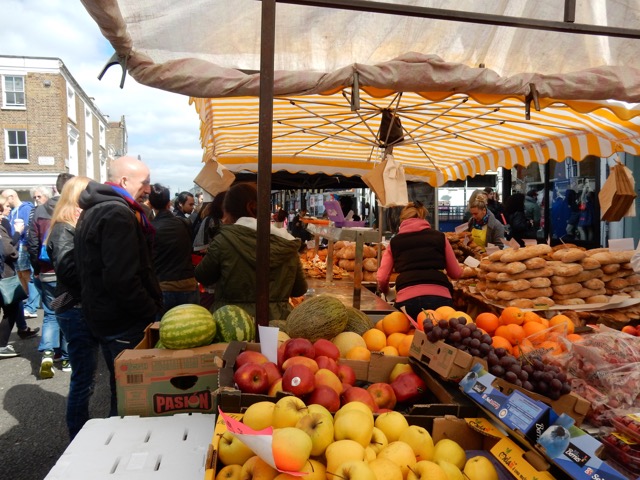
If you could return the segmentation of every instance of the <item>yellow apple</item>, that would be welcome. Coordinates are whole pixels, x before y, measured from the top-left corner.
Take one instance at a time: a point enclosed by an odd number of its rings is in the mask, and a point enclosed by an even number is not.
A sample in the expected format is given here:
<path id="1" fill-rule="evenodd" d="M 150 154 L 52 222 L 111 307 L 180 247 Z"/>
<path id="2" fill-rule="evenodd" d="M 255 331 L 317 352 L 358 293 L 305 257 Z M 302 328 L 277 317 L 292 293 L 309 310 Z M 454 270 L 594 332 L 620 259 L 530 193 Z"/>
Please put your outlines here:
<path id="1" fill-rule="evenodd" d="M 308 413 L 320 413 L 326 415 L 331 421 L 333 424 L 333 416 L 326 407 L 323 406 L 318 404 L 311 404 L 307 406 L 308 409 Z"/>
<path id="2" fill-rule="evenodd" d="M 399 412 L 394 411 L 382 413 L 375 419 L 375 427 L 379 428 L 385 435 L 389 443 L 390 442 L 397 441 L 402 433 L 409 427 L 409 425 L 405 417 Z"/>
<path id="3" fill-rule="evenodd" d="M 412 449 L 408 444 L 398 441 L 391 442 L 378 453 L 378 458 L 385 458 L 391 461 L 400 467 L 404 478 L 406 479 L 410 469 L 416 464 L 416 459 Z"/>
<path id="4" fill-rule="evenodd" d="M 413 370 L 410 364 L 396 364 L 392 370 L 390 374 L 389 381 L 389 383 L 393 382 L 399 375 L 403 373 L 412 372 Z"/>
<path id="5" fill-rule="evenodd" d="M 368 463 L 376 459 L 377 454 L 376 453 L 371 446 L 367 446 L 365 449 L 365 461 Z"/>
<path id="6" fill-rule="evenodd" d="M 288 474 L 282 473 L 277 476 L 274 480 L 326 480 L 326 467 L 321 463 L 315 460 L 311 459 L 305 465 L 301 471 L 304 472 L 309 472 L 302 476 L 296 476 Z"/>
<path id="7" fill-rule="evenodd" d="M 337 440 L 351 439 L 359 443 L 364 447 L 369 446 L 372 436 L 374 426 L 373 417 L 359 410 L 354 409 L 345 412 L 338 418 L 334 419 L 334 439 Z"/>
<path id="8" fill-rule="evenodd" d="M 446 473 L 437 463 L 424 460 L 419 462 L 418 462 L 411 468 L 409 470 L 406 480 L 449 480 Z"/>
<path id="9" fill-rule="evenodd" d="M 330 480 L 334 477 L 330 473 L 335 473 L 340 465 L 346 462 L 353 461 L 364 461 L 365 455 L 365 448 L 357 442 L 350 440 L 339 440 L 328 446 L 325 452 L 326 462 L 327 479 Z"/>
<path id="10" fill-rule="evenodd" d="M 399 440 L 408 444 L 413 450 L 417 461 L 428 460 L 433 460 L 434 443 L 431 436 L 427 430 L 422 427 L 413 425 L 408 428 L 400 435 Z"/>
<path id="11" fill-rule="evenodd" d="M 221 436 L 218 447 L 218 459 L 225 465 L 242 465 L 255 454 L 232 433 L 227 431 Z"/>
<path id="12" fill-rule="evenodd" d="M 339 466 L 337 471 L 332 473 L 328 471 L 327 475 L 330 480 L 376 480 L 375 475 L 366 462 L 362 461 L 348 461 Z"/>
<path id="13" fill-rule="evenodd" d="M 285 396 L 276 402 L 273 412 L 273 422 L 272 427 L 277 428 L 294 427 L 300 419 L 308 413 L 308 410 L 304 402 L 300 399 L 294 396 Z"/>
<path id="14" fill-rule="evenodd" d="M 242 466 L 240 465 L 229 465 L 222 468 L 216 476 L 214 480 L 240 480 L 241 476 Z"/>
<path id="15" fill-rule="evenodd" d="M 255 455 L 250 458 L 242 465 L 241 472 L 241 477 L 240 475 L 241 480 L 252 480 L 254 475 L 254 471 L 256 463 L 259 457 Z"/>
<path id="16" fill-rule="evenodd" d="M 373 471 L 376 477 L 376 480 L 403 480 L 403 476 L 402 471 L 400 467 L 390 460 L 385 458 L 377 458 L 369 463 L 369 466 Z"/>
<path id="17" fill-rule="evenodd" d="M 312 442 L 308 434 L 302 430 L 292 427 L 286 427 L 284 428 L 274 429 L 272 440 L 272 452 L 276 466 L 279 470 L 292 471 L 300 471 L 308 461 L 311 454 Z"/>
<path id="18" fill-rule="evenodd" d="M 498 474 L 494 466 L 490 460 L 482 456 L 475 456 L 468 460 L 465 465 L 463 472 L 470 480 L 498 480 Z"/>
<path id="19" fill-rule="evenodd" d="M 384 433 L 378 427 L 374 427 L 372 431 L 372 435 L 371 440 L 369 445 L 376 453 L 376 455 L 385 447 L 388 445 L 388 441 Z"/>
<path id="20" fill-rule="evenodd" d="M 268 464 L 265 461 L 258 457 L 258 458 L 255 462 L 253 469 L 253 475 L 252 480 L 273 480 L 279 473 L 278 471 Z"/>
<path id="21" fill-rule="evenodd" d="M 445 471 L 446 475 L 447 473 L 448 480 L 466 480 L 461 470 L 456 466 L 449 462 L 444 460 L 441 460 L 436 463 Z"/>
<path id="22" fill-rule="evenodd" d="M 248 407 L 242 419 L 242 422 L 254 430 L 262 430 L 272 425 L 274 408 L 275 408 L 275 403 L 267 401 L 256 403 Z"/>
<path id="23" fill-rule="evenodd" d="M 334 437 L 334 426 L 332 421 L 327 419 L 325 415 L 321 413 L 312 413 L 306 415 L 300 419 L 296 425 L 296 428 L 300 429 L 307 433 L 311 439 L 312 445 L 311 456 L 317 456 L 322 455 L 325 451 L 329 444 L 333 443 Z"/>
<path id="24" fill-rule="evenodd" d="M 465 452 L 455 441 L 448 439 L 440 439 L 435 445 L 433 453 L 433 461 L 437 462 L 441 460 L 448 461 L 460 469 L 463 469 L 467 460 Z"/>
<path id="25" fill-rule="evenodd" d="M 373 418 L 373 414 L 370 407 L 364 403 L 358 401 L 354 401 L 348 403 L 343 406 L 336 412 L 334 418 L 334 422 L 338 418 L 344 413 L 348 411 L 354 410 L 358 410 L 369 415 Z"/>

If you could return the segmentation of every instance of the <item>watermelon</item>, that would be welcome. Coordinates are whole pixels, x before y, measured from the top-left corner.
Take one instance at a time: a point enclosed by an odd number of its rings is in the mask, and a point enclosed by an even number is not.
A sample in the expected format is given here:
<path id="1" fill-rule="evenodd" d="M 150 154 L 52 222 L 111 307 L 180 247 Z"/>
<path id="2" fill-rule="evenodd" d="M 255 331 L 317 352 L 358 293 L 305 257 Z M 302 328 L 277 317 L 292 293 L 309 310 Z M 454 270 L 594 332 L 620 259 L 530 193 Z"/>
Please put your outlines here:
<path id="1" fill-rule="evenodd" d="M 254 341 L 256 337 L 256 330 L 254 318 L 248 314 L 245 310 L 238 306 L 234 305 L 226 305 L 214 311 L 213 316 L 217 329 L 216 341 L 227 343 L 233 341 Z"/>
<path id="2" fill-rule="evenodd" d="M 211 344 L 216 334 L 216 325 L 210 312 L 205 308 L 199 305 L 191 304 L 186 304 L 177 306 L 172 308 L 164 314 L 161 320 L 159 333 L 160 337 L 159 343 L 165 348 L 170 349 L 186 349 Z"/>

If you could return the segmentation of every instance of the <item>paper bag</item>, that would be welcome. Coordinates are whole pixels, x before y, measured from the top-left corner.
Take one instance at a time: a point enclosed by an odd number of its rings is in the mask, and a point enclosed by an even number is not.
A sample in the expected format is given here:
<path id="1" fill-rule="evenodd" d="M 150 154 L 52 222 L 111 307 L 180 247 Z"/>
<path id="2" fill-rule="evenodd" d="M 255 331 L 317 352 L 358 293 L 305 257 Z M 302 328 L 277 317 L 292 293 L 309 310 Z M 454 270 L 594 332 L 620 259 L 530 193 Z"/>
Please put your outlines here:
<path id="1" fill-rule="evenodd" d="M 213 197 L 219 193 L 228 190 L 235 180 L 235 175 L 225 167 L 214 160 L 209 160 L 204 166 L 194 180 L 195 183 Z"/>
<path id="2" fill-rule="evenodd" d="M 388 160 L 384 159 L 370 171 L 361 176 L 363 181 L 374 193 L 377 197 L 380 205 L 385 207 L 386 201 L 384 181 L 384 171 Z"/>
<path id="3" fill-rule="evenodd" d="M 395 162 L 392 155 L 387 155 L 386 158 L 387 162 L 384 171 L 385 201 L 386 199 L 385 207 L 392 206 L 405 206 L 408 202 L 408 191 L 403 166 Z"/>
<path id="4" fill-rule="evenodd" d="M 610 173 L 602 187 L 598 195 L 601 211 L 601 219 L 604 221 L 618 221 L 628 214 L 631 207 L 634 206 L 636 195 L 634 187 L 632 183 L 632 176 L 630 170 L 621 164 L 617 164 L 610 168 Z"/>

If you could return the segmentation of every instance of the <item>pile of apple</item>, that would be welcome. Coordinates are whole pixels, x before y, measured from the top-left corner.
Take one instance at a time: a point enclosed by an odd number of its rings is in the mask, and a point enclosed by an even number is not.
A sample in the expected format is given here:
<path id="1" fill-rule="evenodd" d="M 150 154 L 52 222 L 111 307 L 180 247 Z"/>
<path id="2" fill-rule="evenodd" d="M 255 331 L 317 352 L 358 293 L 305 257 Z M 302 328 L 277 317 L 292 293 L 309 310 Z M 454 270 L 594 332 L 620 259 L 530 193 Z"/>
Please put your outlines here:
<path id="1" fill-rule="evenodd" d="M 398 402 L 408 402 L 418 399 L 426 389 L 425 383 L 412 369 L 408 364 L 398 364 L 391 373 L 388 383 L 374 383 L 365 388 L 355 386 L 356 376 L 352 367 L 340 361 L 340 350 L 330 340 L 320 339 L 313 343 L 304 338 L 294 338 L 282 343 L 278 349 L 278 364 L 271 362 L 262 354 L 254 351 L 243 351 L 236 359 L 234 377 L 235 383 L 242 392 L 275 396 L 279 392 L 286 392 L 304 399 L 307 403 L 320 404 L 331 412 L 335 412 L 343 405 L 353 401 L 357 401 L 367 404 L 374 412 L 392 410 Z"/>
<path id="2" fill-rule="evenodd" d="M 277 402 L 260 402 L 248 407 L 242 422 L 257 431 L 273 426 L 272 452 L 277 470 L 270 466 L 229 431 L 220 438 L 217 458 L 225 466 L 219 470 L 215 480 L 293 480 L 297 479 L 308 480 L 464 480 L 498 480 L 498 475 L 491 461 L 481 455 L 468 459 L 463 448 L 451 439 L 443 439 L 435 443 L 427 430 L 419 426 L 411 426 L 400 412 L 387 412 L 374 417 L 370 407 L 360 402 L 352 402 L 342 407 L 334 416 L 323 407 L 316 404 L 307 405 L 300 399 L 288 395 Z M 305 472 L 299 477 L 277 471 Z"/>

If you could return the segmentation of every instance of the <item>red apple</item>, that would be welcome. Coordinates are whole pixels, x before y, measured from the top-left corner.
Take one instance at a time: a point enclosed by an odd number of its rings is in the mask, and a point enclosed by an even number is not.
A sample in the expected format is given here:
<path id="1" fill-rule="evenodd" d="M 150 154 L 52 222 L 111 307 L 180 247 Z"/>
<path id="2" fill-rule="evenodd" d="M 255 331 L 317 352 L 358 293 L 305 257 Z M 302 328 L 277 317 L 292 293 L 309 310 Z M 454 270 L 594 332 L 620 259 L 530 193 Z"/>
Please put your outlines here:
<path id="1" fill-rule="evenodd" d="M 315 350 L 312 343 L 308 340 L 303 338 L 297 338 L 293 339 L 290 339 L 286 344 L 284 352 L 284 361 L 292 357 L 301 356 L 309 358 L 314 359 L 316 355 Z"/>
<path id="2" fill-rule="evenodd" d="M 393 410 L 385 408 L 380 408 L 382 409 L 378 409 L 376 413 L 378 414 L 387 413 L 393 411 Z"/>
<path id="3" fill-rule="evenodd" d="M 284 391 L 282 387 L 282 378 L 278 378 L 274 383 L 270 385 L 268 392 L 269 397 L 270 396 L 276 396 L 278 392 L 282 392 Z"/>
<path id="4" fill-rule="evenodd" d="M 367 390 L 372 397 L 379 409 L 381 408 L 393 410 L 396 404 L 396 397 L 393 389 L 390 384 L 384 383 L 374 383 L 367 388 Z"/>
<path id="5" fill-rule="evenodd" d="M 332 358 L 323 355 L 321 356 L 317 356 L 315 359 L 319 369 L 326 369 L 331 371 L 338 376 L 338 365 L 336 361 Z"/>
<path id="6" fill-rule="evenodd" d="M 313 345 L 317 356 L 326 356 L 333 359 L 337 361 L 340 357 L 340 352 L 337 346 L 330 341 L 326 339 L 318 339 Z"/>
<path id="7" fill-rule="evenodd" d="M 342 382 L 342 393 L 346 392 L 348 389 L 352 387 L 352 385 L 347 383 Z"/>
<path id="8" fill-rule="evenodd" d="M 282 380 L 282 384 L 284 392 L 290 392 L 299 397 L 307 394 L 313 391 L 315 387 L 315 383 L 314 372 L 309 367 L 302 365 L 293 365 L 285 371 Z"/>
<path id="9" fill-rule="evenodd" d="M 422 393 L 426 391 L 426 384 L 418 375 L 413 372 L 408 372 L 400 375 L 391 383 L 391 387 L 393 388 L 397 401 L 400 402 L 412 401 L 420 397 Z"/>
<path id="10" fill-rule="evenodd" d="M 236 369 L 244 365 L 249 363 L 260 364 L 264 364 L 270 361 L 260 352 L 252 351 L 243 351 L 236 357 L 235 366 Z"/>
<path id="11" fill-rule="evenodd" d="M 347 384 L 352 385 L 355 383 L 356 379 L 355 371 L 348 365 L 340 364 L 342 365 L 338 365 L 338 376 L 342 383 L 349 383 Z"/>
<path id="12" fill-rule="evenodd" d="M 281 344 L 279 346 L 277 350 L 277 363 L 280 368 L 281 368 L 285 360 L 285 356 L 284 355 L 286 346 L 289 341 L 290 343 L 290 339 L 288 340 L 287 340 Z"/>
<path id="13" fill-rule="evenodd" d="M 273 362 L 269 362 L 262 365 L 267 373 L 269 386 L 270 384 L 271 386 L 274 382 L 282 377 L 281 373 L 277 365 Z"/>
<path id="14" fill-rule="evenodd" d="M 234 374 L 234 381 L 242 392 L 251 393 L 265 393 L 269 388 L 268 376 L 264 367 L 258 364 L 250 363 L 239 367 Z"/>
<path id="15" fill-rule="evenodd" d="M 305 403 L 308 405 L 314 404 L 318 404 L 323 406 L 333 413 L 337 411 L 340 407 L 340 397 L 334 389 L 324 385 L 321 385 L 316 387 L 312 393 L 308 397 Z"/>
<path id="16" fill-rule="evenodd" d="M 353 401 L 357 401 L 365 404 L 373 411 L 371 412 L 376 412 L 378 408 L 373 398 L 369 392 L 362 388 L 353 386 L 341 395 L 342 404 L 346 404 Z"/>

